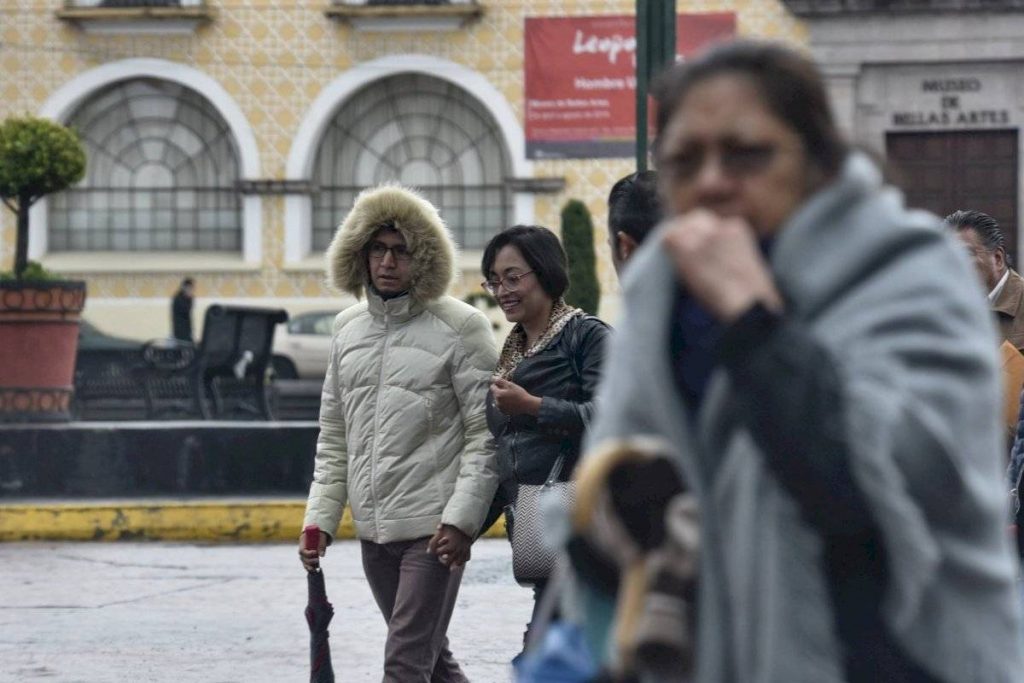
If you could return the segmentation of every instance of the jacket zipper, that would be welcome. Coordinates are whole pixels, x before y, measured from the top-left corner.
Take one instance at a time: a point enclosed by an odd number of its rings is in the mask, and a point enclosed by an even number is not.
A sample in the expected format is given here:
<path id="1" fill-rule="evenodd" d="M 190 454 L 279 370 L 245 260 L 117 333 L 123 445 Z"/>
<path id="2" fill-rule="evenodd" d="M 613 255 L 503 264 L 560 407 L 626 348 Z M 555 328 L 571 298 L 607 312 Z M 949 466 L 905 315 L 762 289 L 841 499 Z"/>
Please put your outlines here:
<path id="1" fill-rule="evenodd" d="M 512 422 L 513 422 L 512 416 L 507 416 L 507 427 L 511 432 L 512 437 L 511 442 L 512 465 L 514 480 L 518 483 L 520 478 L 518 471 L 518 462 L 516 444 L 518 434 L 518 430 L 514 430 Z M 514 376 L 515 372 L 513 371 L 513 376 L 508 379 L 514 382 L 515 380 Z"/>
<path id="2" fill-rule="evenodd" d="M 516 442 L 518 434 L 518 431 L 512 431 L 512 440 L 511 447 L 513 471 L 515 480 L 518 484 L 519 479 L 518 468 L 518 461 L 516 447 Z M 511 418 L 509 418 L 509 425 L 511 428 Z"/>
<path id="3" fill-rule="evenodd" d="M 370 454 L 371 478 L 370 485 L 373 503 L 375 536 L 375 542 L 379 543 L 381 538 L 379 524 L 380 514 L 379 503 L 376 491 L 376 478 L 377 448 L 380 431 L 379 427 L 381 396 L 385 369 L 390 340 L 390 331 L 389 316 L 385 307 L 384 319 L 385 327 L 385 336 L 384 345 L 381 355 L 376 396 L 376 401 L 374 409 L 374 424 L 373 447 Z"/>

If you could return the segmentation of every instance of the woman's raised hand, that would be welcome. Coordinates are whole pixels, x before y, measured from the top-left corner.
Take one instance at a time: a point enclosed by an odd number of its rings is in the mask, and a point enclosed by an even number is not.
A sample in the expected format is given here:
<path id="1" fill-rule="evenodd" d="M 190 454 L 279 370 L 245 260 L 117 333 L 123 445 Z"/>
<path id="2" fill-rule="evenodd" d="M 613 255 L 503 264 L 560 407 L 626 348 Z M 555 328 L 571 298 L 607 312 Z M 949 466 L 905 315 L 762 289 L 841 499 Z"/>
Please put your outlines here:
<path id="1" fill-rule="evenodd" d="M 538 415 L 542 399 L 529 393 L 520 386 L 508 380 L 501 378 L 495 378 L 491 385 L 491 391 L 496 404 L 500 411 L 506 415 L 511 416 L 522 414 Z"/>

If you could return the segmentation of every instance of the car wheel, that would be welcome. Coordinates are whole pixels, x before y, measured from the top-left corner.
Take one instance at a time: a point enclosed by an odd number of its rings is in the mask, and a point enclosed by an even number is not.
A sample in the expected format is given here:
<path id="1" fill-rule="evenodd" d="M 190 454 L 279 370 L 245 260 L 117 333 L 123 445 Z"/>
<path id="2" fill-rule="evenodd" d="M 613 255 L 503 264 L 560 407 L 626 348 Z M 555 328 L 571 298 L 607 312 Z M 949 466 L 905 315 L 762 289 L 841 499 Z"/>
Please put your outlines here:
<path id="1" fill-rule="evenodd" d="M 272 367 L 276 378 L 283 380 L 293 380 L 298 379 L 298 374 L 295 364 L 288 358 L 283 356 L 275 355 L 272 358 Z"/>

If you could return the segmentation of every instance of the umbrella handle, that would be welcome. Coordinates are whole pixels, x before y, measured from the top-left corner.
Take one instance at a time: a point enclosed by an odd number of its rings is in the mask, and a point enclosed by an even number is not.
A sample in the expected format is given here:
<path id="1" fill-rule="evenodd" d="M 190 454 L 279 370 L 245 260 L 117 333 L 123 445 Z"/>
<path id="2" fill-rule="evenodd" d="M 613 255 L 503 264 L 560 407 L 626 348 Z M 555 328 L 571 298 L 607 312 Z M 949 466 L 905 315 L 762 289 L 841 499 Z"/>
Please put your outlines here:
<path id="1" fill-rule="evenodd" d="M 319 539 L 320 529 L 318 525 L 312 524 L 313 525 L 308 525 L 303 528 L 303 545 L 305 550 L 318 550 L 319 546 Z"/>
<path id="2" fill-rule="evenodd" d="M 302 532 L 303 546 L 304 550 L 311 550 L 316 551 L 319 549 L 320 529 L 318 525 L 312 524 L 304 527 Z M 315 573 L 321 571 L 318 565 L 314 570 L 308 570 Z"/>

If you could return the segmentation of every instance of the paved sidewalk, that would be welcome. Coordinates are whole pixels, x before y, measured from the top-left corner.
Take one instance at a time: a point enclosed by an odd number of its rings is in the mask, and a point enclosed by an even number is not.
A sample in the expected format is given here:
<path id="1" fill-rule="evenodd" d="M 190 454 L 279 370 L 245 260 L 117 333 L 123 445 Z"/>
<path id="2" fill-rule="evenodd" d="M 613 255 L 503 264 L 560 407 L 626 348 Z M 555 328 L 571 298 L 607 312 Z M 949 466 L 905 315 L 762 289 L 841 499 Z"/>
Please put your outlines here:
<path id="1" fill-rule="evenodd" d="M 0 681 L 54 681 L 64 683 L 120 683 L 124 681 L 228 683 L 288 682 L 308 680 L 308 630 L 302 614 L 306 600 L 306 582 L 293 544 L 210 546 L 126 542 L 117 543 L 0 543 Z M 508 662 L 518 650 L 531 606 L 531 592 L 512 581 L 509 546 L 503 539 L 485 539 L 474 545 L 474 557 L 467 569 L 449 634 L 453 651 L 472 682 L 499 683 L 509 680 Z M 362 575 L 357 542 L 340 542 L 329 550 L 324 562 L 328 593 L 337 611 L 330 629 L 333 659 L 338 682 L 380 681 L 385 628 Z"/>

